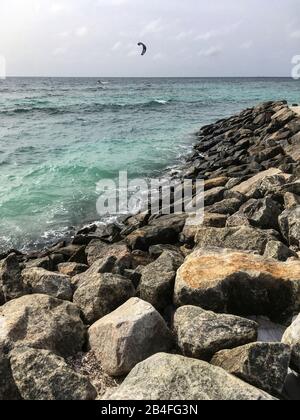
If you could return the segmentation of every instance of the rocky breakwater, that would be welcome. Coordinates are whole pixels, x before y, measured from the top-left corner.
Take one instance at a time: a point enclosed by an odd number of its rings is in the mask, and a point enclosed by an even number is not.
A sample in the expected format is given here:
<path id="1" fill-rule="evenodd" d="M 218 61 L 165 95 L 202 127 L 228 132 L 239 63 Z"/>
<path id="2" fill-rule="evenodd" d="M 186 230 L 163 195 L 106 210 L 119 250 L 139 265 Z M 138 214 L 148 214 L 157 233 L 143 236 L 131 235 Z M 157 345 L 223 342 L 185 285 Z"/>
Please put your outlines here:
<path id="1" fill-rule="evenodd" d="M 299 399 L 300 347 L 299 313 L 300 305 L 300 118 L 285 102 L 268 102 L 201 129 L 192 155 L 178 173 L 179 178 L 205 179 L 205 220 L 192 219 L 188 214 L 160 216 L 145 212 L 129 217 L 122 226 L 113 224 L 105 227 L 90 226 L 79 231 L 75 237 L 40 253 L 25 255 L 13 250 L 0 257 L 0 399 L 62 399 L 87 400 L 100 398 L 119 399 L 252 400 Z"/>

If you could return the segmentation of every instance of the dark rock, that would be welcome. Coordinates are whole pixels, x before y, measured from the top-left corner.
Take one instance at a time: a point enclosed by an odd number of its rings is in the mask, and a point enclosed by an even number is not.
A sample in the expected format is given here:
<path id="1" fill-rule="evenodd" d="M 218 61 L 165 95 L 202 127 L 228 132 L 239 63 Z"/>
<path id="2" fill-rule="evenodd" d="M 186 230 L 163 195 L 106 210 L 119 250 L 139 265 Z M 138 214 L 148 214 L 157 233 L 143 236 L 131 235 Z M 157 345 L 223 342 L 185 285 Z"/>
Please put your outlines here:
<path id="1" fill-rule="evenodd" d="M 219 351 L 225 349 L 230 349 L 235 347 L 253 342 L 257 340 L 257 332 L 258 326 L 255 322 L 245 319 L 230 315 L 216 314 L 212 312 L 208 312 L 198 307 L 192 306 L 185 306 L 178 309 L 175 314 L 174 321 L 174 328 L 176 333 L 178 345 L 184 356 L 209 361 L 214 354 Z"/>
<path id="2" fill-rule="evenodd" d="M 281 261 L 286 261 L 291 257 L 293 257 L 298 258 L 297 254 L 281 242 L 277 241 L 269 241 L 267 244 L 266 249 L 264 255 L 265 258 L 272 258 Z"/>
<path id="3" fill-rule="evenodd" d="M 165 251 L 156 261 L 142 269 L 142 275 L 137 292 L 137 295 L 143 300 L 152 304 L 159 312 L 172 303 L 173 292 L 176 273 L 178 269 L 183 263 L 184 259 L 182 255 L 179 251 Z"/>
<path id="4" fill-rule="evenodd" d="M 74 294 L 73 301 L 82 311 L 86 324 L 91 324 L 113 311 L 123 304 L 129 299 L 135 295 L 135 290 L 131 281 L 124 277 L 107 273 L 105 274 L 100 274 L 88 275 L 85 281 L 81 282 Z"/>
<path id="5" fill-rule="evenodd" d="M 229 373 L 236 376 L 246 382 L 271 394 L 280 395 L 283 390 L 288 371 L 291 355 L 290 347 L 280 343 L 252 343 L 247 345 L 230 350 L 223 350 L 215 355 L 211 363 L 216 366 L 223 368 Z"/>
<path id="6" fill-rule="evenodd" d="M 151 221 L 149 225 L 145 227 L 135 231 L 128 236 L 126 240 L 128 244 L 133 250 L 138 249 L 147 251 L 150 246 L 160 244 L 174 244 L 178 242 L 179 236 L 183 229 L 187 215 L 185 214 L 174 216 L 175 215 L 168 216 L 164 216 L 155 220 Z"/>
<path id="7" fill-rule="evenodd" d="M 21 271 L 18 260 L 16 254 L 11 254 L 0 262 L 0 305 L 4 304 L 4 303 L 22 296 L 26 293 L 26 289 L 24 285 L 22 280 Z"/>
<path id="8" fill-rule="evenodd" d="M 281 232 L 283 236 L 290 246 L 296 246 L 299 250 L 300 246 L 300 206 L 293 207 L 295 208 L 285 210 L 279 217 L 279 223 Z"/>
<path id="9" fill-rule="evenodd" d="M 231 215 L 237 212 L 242 204 L 244 200 L 239 199 L 235 198 L 230 198 L 223 200 L 211 206 L 206 208 L 206 212 L 227 215 Z"/>

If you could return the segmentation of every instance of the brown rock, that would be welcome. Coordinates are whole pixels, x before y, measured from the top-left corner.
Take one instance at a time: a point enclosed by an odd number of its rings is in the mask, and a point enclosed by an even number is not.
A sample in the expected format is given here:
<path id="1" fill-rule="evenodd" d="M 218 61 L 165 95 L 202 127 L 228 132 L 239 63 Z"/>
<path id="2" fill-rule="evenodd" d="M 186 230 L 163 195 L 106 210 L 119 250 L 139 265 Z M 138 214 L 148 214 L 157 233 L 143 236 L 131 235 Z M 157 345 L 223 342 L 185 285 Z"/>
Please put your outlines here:
<path id="1" fill-rule="evenodd" d="M 265 315 L 275 319 L 280 319 L 284 314 L 300 310 L 300 261 L 284 263 L 273 260 L 266 260 L 260 256 L 254 254 L 218 248 L 215 249 L 198 249 L 188 257 L 177 273 L 174 300 L 177 306 L 193 305 L 202 307 L 203 309 L 240 315 Z"/>

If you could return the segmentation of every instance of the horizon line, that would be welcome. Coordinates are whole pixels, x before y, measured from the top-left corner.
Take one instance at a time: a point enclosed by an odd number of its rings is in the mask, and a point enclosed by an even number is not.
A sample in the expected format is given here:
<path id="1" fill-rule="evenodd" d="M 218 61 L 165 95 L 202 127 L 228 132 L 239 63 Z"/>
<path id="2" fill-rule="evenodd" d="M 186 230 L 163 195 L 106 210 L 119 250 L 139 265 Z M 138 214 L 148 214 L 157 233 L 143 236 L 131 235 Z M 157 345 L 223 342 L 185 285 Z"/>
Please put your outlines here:
<path id="1" fill-rule="evenodd" d="M 221 79 L 219 78 L 227 79 L 231 79 L 233 78 L 238 79 L 242 79 L 246 78 L 250 79 L 254 79 L 283 78 L 287 79 L 296 80 L 290 76 L 70 76 L 72 75 L 66 76 L 60 76 L 56 75 L 48 76 L 50 75 L 30 76 L 10 75 L 1 80 L 12 78 L 97 78 L 101 78 L 105 79 L 109 78 L 113 79 L 122 78 L 134 78 L 139 79 L 146 78 L 150 79 L 169 78 L 179 79 L 180 78 L 185 79 L 183 78 L 216 79 Z"/>

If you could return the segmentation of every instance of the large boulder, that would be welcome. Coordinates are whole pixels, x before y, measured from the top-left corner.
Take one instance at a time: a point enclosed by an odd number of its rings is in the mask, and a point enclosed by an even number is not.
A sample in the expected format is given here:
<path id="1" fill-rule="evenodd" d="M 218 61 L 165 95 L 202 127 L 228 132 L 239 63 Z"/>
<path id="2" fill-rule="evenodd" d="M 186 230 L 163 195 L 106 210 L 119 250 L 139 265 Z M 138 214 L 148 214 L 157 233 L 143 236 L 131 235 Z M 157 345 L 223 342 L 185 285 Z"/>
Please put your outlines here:
<path id="1" fill-rule="evenodd" d="M 248 226 L 241 226 L 239 227 L 228 227 L 220 229 L 216 228 L 212 228 L 200 227 L 197 232 L 195 239 L 195 243 L 202 248 L 213 247 L 228 248 L 240 250 L 245 250 L 258 252 L 262 255 L 264 254 L 267 243 L 272 240 L 279 240 L 280 236 L 275 230 L 263 230 Z"/>
<path id="2" fill-rule="evenodd" d="M 81 310 L 83 314 L 85 322 L 88 324 L 92 324 L 98 320 L 116 309 L 129 299 L 135 295 L 135 288 L 130 280 L 121 276 L 108 273 L 103 274 L 96 274 L 88 276 L 84 282 L 80 283 L 75 293 L 74 294 L 73 301 Z"/>
<path id="3" fill-rule="evenodd" d="M 292 356 L 291 363 L 292 361 L 292 366 L 300 375 L 300 314 L 286 331 L 283 336 L 282 341 L 282 343 L 289 345 L 292 349 Z"/>
<path id="4" fill-rule="evenodd" d="M 290 209 L 285 210 L 279 217 L 279 223 L 282 234 L 290 246 L 294 246 L 299 249 L 300 247 L 300 206 L 297 206 Z"/>
<path id="5" fill-rule="evenodd" d="M 23 282 L 27 287 L 30 292 L 36 294 L 45 294 L 53 297 L 58 299 L 71 301 L 73 294 L 70 279 L 68 276 L 61 274 L 48 271 L 42 268 L 30 268 L 22 271 Z"/>
<path id="6" fill-rule="evenodd" d="M 165 251 L 156 261 L 148 265 L 142 269 L 142 276 L 137 290 L 137 294 L 141 299 L 150 303 L 159 311 L 164 310 L 172 301 L 176 273 L 179 267 L 183 264 L 184 260 L 182 254 L 178 251 Z"/>
<path id="7" fill-rule="evenodd" d="M 249 198 L 252 198 L 255 194 L 256 189 L 263 179 L 271 176 L 276 175 L 282 174 L 282 171 L 276 168 L 271 168 L 267 170 L 260 172 L 251 178 L 232 188 L 233 191 L 243 194 Z"/>
<path id="8" fill-rule="evenodd" d="M 4 260 L 0 261 L 0 305 L 13 299 L 18 298 L 26 294 L 26 289 L 24 285 L 22 280 L 21 271 L 18 260 L 16 254 L 9 254 Z"/>
<path id="9" fill-rule="evenodd" d="M 279 395 L 282 393 L 287 375 L 291 356 L 291 351 L 289 346 L 279 343 L 264 343 L 253 343 L 230 350 L 225 350 L 221 351 L 214 356 L 211 362 L 214 365 L 223 368 L 229 373 L 236 376 L 252 385 L 272 394 Z"/>
<path id="10" fill-rule="evenodd" d="M 182 356 L 162 353 L 158 353 L 135 367 L 127 377 L 121 386 L 110 396 L 109 400 L 158 400 L 173 401 L 180 400 L 189 401 L 194 400 L 198 401 L 205 400 L 272 400 L 273 398 L 263 391 L 259 390 L 228 374 L 224 370 L 199 360 L 187 358 Z"/>
<path id="11" fill-rule="evenodd" d="M 199 216 L 192 216 L 187 219 L 183 230 L 181 236 L 181 241 L 188 243 L 193 243 L 196 235 L 199 228 L 206 227 L 225 228 L 228 216 L 223 214 L 211 213 L 206 211 L 204 214 L 204 218 Z"/>
<path id="12" fill-rule="evenodd" d="M 177 272 L 174 300 L 177 306 L 192 305 L 199 306 L 204 309 L 241 315 L 264 315 L 274 318 L 282 317 L 283 315 L 300 309 L 300 261 L 293 261 L 285 263 L 272 260 L 266 260 L 260 256 L 254 254 L 225 249 L 215 248 L 217 249 L 198 249 L 186 258 L 185 262 Z"/>
<path id="13" fill-rule="evenodd" d="M 172 336 L 163 319 L 153 306 L 137 298 L 132 298 L 122 306 L 112 313 L 101 319 L 90 327 L 89 332 L 89 343 L 97 358 L 105 372 L 112 376 L 122 376 L 128 373 L 140 362 L 146 359 L 150 356 L 156 353 L 171 350 L 173 342 Z"/>
<path id="14" fill-rule="evenodd" d="M 127 236 L 126 240 L 128 244 L 133 250 L 138 249 L 147 251 L 150 246 L 160 244 L 174 244 L 178 242 L 180 233 L 181 233 L 184 227 L 187 216 L 186 213 L 182 215 L 176 215 L 164 216 L 153 220 L 146 226 L 136 230 Z"/>
<path id="15" fill-rule="evenodd" d="M 258 324 L 250 320 L 230 315 L 222 314 L 216 314 L 212 312 L 205 311 L 199 307 L 191 306 L 185 306 L 178 309 L 175 314 L 174 321 L 174 328 L 177 338 L 177 343 L 181 351 L 185 356 L 209 361 L 214 354 L 223 349 L 229 349 L 256 341 L 257 337 Z"/>
<path id="16" fill-rule="evenodd" d="M 82 350 L 85 339 L 86 330 L 82 321 L 81 321 L 79 309 L 72 303 L 56 299 L 50 296 L 36 294 L 38 295 L 28 295 L 9 302 L 0 308 L 0 343 L 8 349 L 13 349 L 14 347 L 27 346 L 39 349 L 49 350 L 64 357 L 72 355 Z"/>
<path id="17" fill-rule="evenodd" d="M 70 368 L 62 358 L 46 350 L 40 350 L 27 347 L 22 347 L 12 351 L 10 355 L 10 362 L 14 380 L 17 387 L 23 400 L 94 400 L 98 394 L 95 389 L 86 377 L 77 373 Z"/>

